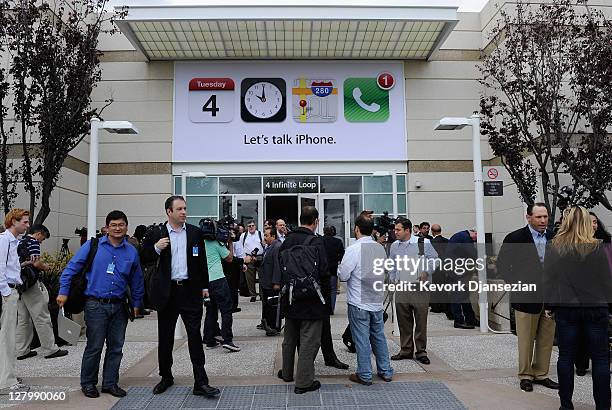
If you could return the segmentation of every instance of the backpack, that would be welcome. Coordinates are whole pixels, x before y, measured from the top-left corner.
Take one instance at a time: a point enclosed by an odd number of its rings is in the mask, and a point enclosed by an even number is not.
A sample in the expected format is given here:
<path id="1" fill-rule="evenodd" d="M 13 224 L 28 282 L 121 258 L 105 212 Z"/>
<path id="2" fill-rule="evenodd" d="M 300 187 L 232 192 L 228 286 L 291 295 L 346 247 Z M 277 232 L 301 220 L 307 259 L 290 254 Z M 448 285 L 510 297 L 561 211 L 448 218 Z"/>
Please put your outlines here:
<path id="1" fill-rule="evenodd" d="M 148 250 L 153 247 L 156 242 L 163 237 L 168 236 L 164 232 L 163 228 L 165 223 L 161 223 L 148 226 L 142 241 L 139 251 L 141 266 L 145 287 L 145 294 L 143 300 L 144 308 L 150 308 L 151 306 L 150 302 L 151 288 L 154 282 L 152 279 L 153 275 L 158 271 L 160 258 L 150 259 L 147 258 L 145 249 Z"/>
<path id="2" fill-rule="evenodd" d="M 87 279 L 86 275 L 90 270 L 98 248 L 98 238 L 91 238 L 90 247 L 86 260 L 81 271 L 72 277 L 71 280 L 70 290 L 63 308 L 66 313 L 77 314 L 83 312 L 85 306 L 86 298 L 85 292 L 87 288 Z"/>
<path id="3" fill-rule="evenodd" d="M 20 294 L 22 294 L 36 284 L 39 278 L 39 272 L 34 266 L 30 265 L 21 266 L 21 270 L 20 275 L 22 284 L 17 287 Z M 31 256 L 28 249 L 30 238 L 26 236 L 19 243 L 17 250 L 20 262 L 28 260 Z"/>
<path id="4" fill-rule="evenodd" d="M 319 255 L 319 247 L 310 244 L 317 237 L 313 235 L 308 237 L 304 243 L 300 245 L 296 245 L 284 250 L 280 254 L 280 266 L 284 284 L 283 289 L 283 293 L 288 295 L 288 302 L 290 306 L 293 301 L 312 300 L 318 297 L 321 303 L 325 304 L 319 283 L 319 258 L 326 255 Z"/>

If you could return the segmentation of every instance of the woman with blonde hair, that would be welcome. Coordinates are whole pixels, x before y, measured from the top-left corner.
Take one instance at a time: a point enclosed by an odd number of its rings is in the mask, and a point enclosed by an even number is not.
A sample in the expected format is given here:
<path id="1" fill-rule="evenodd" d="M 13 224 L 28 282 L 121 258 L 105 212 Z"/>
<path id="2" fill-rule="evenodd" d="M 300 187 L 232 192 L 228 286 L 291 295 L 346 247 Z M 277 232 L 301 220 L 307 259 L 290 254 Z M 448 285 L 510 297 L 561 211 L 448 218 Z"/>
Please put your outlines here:
<path id="1" fill-rule="evenodd" d="M 554 312 L 558 328 L 559 358 L 557 364 L 557 370 L 559 382 L 559 395 L 562 409 L 573 409 L 572 399 L 574 384 L 574 369 L 580 332 L 586 337 L 587 350 L 592 361 L 593 394 L 597 409 L 610 409 L 610 371 L 608 345 L 608 303 L 612 297 L 612 279 L 607 258 L 600 241 L 593 237 L 593 228 L 588 210 L 580 206 L 572 206 L 563 212 L 563 221 L 558 232 L 548 248 L 545 263 L 545 282 L 546 308 Z"/>

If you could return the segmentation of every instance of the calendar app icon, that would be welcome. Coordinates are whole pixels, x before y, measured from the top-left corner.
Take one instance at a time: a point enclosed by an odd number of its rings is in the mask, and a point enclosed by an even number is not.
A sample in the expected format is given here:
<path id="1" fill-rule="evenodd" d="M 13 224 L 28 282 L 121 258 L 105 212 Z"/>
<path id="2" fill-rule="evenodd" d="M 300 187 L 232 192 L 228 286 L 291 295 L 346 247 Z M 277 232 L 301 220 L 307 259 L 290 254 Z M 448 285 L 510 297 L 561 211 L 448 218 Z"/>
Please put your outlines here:
<path id="1" fill-rule="evenodd" d="M 230 78 L 192 78 L 189 83 L 189 88 L 188 107 L 190 120 L 195 123 L 220 122 L 231 122 L 234 116 L 235 86 L 234 81 Z"/>

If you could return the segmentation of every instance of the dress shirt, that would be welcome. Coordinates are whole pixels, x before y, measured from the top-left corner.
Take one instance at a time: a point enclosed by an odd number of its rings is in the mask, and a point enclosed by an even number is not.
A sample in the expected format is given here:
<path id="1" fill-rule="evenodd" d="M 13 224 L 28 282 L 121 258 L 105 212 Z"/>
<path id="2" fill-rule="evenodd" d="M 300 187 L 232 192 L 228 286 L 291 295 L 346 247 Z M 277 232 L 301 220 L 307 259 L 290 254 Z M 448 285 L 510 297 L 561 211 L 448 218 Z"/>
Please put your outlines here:
<path id="1" fill-rule="evenodd" d="M 258 255 L 263 255 L 264 250 L 264 246 L 262 245 L 263 235 L 261 235 L 261 241 L 260 238 L 260 232 L 256 230 L 253 234 L 249 233 L 248 231 L 243 233 L 240 239 L 241 243 L 244 243 L 244 255 L 250 255 L 255 248 L 258 248 Z"/>
<path id="2" fill-rule="evenodd" d="M 7 284 L 22 284 L 20 273 L 21 273 L 21 269 L 19 259 L 17 252 L 17 248 L 19 244 L 19 240 L 12 234 L 10 230 L 7 230 L 0 235 L 0 292 L 2 296 L 9 296 L 12 290 Z"/>
<path id="3" fill-rule="evenodd" d="M 412 282 L 418 281 L 420 272 L 427 272 L 430 280 L 436 266 L 435 260 L 438 256 L 429 239 L 424 238 L 424 254 L 422 258 L 419 254 L 419 247 L 418 243 L 419 237 L 415 235 L 411 235 L 409 239 L 405 241 L 397 240 L 391 244 L 389 258 L 395 261 L 398 255 L 403 260 L 405 256 L 411 259 L 424 259 L 419 266 L 425 268 L 416 272 L 406 271 L 403 261 L 401 264 L 402 270 L 398 270 L 396 265 L 389 273 L 390 279 L 393 283 L 400 279 Z M 408 266 L 411 269 L 412 265 L 409 259 Z"/>
<path id="4" fill-rule="evenodd" d="M 244 259 L 244 249 L 240 240 L 233 242 L 233 253 L 236 258 Z"/>
<path id="5" fill-rule="evenodd" d="M 541 263 L 544 263 L 547 239 L 546 236 L 546 232 L 541 233 L 537 230 L 533 229 L 531 225 L 527 225 L 532 235 L 538 254 Z"/>
<path id="6" fill-rule="evenodd" d="M 187 238 L 186 225 L 184 224 L 179 230 L 175 230 L 169 223 L 165 223 L 169 233 L 171 256 L 171 280 L 184 280 L 188 279 L 187 256 Z M 156 252 L 160 255 L 161 250 L 155 248 Z M 206 250 L 202 249 L 203 253 Z"/>
<path id="7" fill-rule="evenodd" d="M 384 291 L 374 291 L 373 285 L 374 281 L 384 281 L 384 276 L 378 276 L 373 274 L 373 272 L 366 272 L 365 276 L 362 273 L 362 246 L 367 246 L 369 255 L 377 258 L 386 259 L 386 253 L 384 247 L 373 240 L 370 236 L 366 236 L 359 239 L 346 249 L 344 256 L 338 268 L 338 278 L 342 281 L 347 281 L 347 303 L 363 310 L 375 312 L 383 310 Z M 369 288 L 366 292 L 362 292 L 362 284 Z M 363 300 L 362 296 L 368 300 Z"/>
<path id="8" fill-rule="evenodd" d="M 90 271 L 86 273 L 87 283 L 85 295 L 97 298 L 126 298 L 128 285 L 131 293 L 133 307 L 141 307 L 144 294 L 144 282 L 139 259 L 138 251 L 124 239 L 116 248 L 105 236 L 100 238 L 97 251 Z M 60 278 L 60 295 L 69 295 L 72 277 L 82 271 L 87 259 L 92 240 L 88 240 L 77 252 L 65 268 Z M 108 272 L 113 267 L 113 273 Z"/>
<path id="9" fill-rule="evenodd" d="M 277 238 L 281 243 L 285 241 L 286 235 L 279 232 L 277 232 L 277 236 L 278 236 Z"/>

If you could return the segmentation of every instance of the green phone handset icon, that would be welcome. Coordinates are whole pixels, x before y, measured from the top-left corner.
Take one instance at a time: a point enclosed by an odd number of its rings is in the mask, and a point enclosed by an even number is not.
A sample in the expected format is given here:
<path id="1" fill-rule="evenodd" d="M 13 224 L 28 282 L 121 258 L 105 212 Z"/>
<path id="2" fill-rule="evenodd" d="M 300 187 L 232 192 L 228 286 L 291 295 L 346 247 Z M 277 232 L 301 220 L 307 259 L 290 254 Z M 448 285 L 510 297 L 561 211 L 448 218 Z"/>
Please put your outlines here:
<path id="1" fill-rule="evenodd" d="M 344 82 L 344 111 L 345 119 L 350 122 L 384 122 L 388 120 L 389 116 L 389 91 L 381 89 L 378 85 L 376 78 L 347 78 Z"/>

